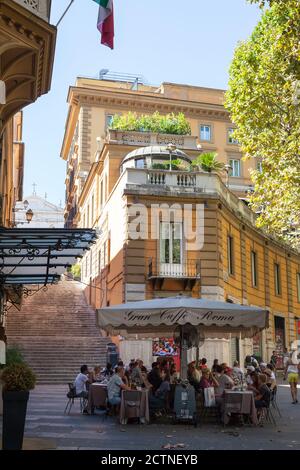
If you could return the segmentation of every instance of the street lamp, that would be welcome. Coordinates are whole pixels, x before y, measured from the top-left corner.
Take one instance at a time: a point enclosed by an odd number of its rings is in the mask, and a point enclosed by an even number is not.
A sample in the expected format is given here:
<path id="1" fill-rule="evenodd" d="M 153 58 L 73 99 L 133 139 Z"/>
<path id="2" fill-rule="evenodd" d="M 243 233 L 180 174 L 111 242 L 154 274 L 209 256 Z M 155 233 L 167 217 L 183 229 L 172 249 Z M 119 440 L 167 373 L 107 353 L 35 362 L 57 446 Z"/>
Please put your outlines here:
<path id="1" fill-rule="evenodd" d="M 32 210 L 30 208 L 28 211 L 27 209 L 26 216 L 26 220 L 28 224 L 31 222 L 34 214 Z"/>
<path id="2" fill-rule="evenodd" d="M 21 225 L 23 225 L 27 223 L 29 224 L 32 220 L 34 215 L 33 211 L 30 209 L 27 210 L 29 203 L 26 199 L 23 203 L 23 208 L 18 208 L 14 207 L 12 211 L 14 213 L 26 210 L 25 216 L 26 218 L 26 222 L 24 222 L 13 220 L 15 221 L 11 224 L 14 226 Z"/>
<path id="3" fill-rule="evenodd" d="M 169 169 L 171 172 L 172 168 L 172 154 L 176 149 L 176 145 L 170 142 L 167 146 L 168 147 L 166 147 L 169 152 L 169 158 L 170 162 Z"/>

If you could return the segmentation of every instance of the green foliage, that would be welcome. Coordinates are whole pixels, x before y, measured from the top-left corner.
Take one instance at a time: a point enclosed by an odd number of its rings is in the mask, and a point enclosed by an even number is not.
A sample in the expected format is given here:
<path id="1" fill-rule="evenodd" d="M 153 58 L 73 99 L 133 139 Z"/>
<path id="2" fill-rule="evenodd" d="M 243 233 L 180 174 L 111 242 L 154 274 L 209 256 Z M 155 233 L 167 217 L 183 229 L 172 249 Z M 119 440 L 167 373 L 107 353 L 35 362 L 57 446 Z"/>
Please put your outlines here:
<path id="1" fill-rule="evenodd" d="M 172 170 L 176 171 L 178 170 L 182 171 L 186 171 L 187 169 L 183 164 L 181 160 L 179 159 L 173 159 L 172 162 Z M 151 167 L 153 169 L 169 170 L 170 168 L 170 163 L 168 162 L 163 162 L 159 163 L 153 163 Z"/>
<path id="2" fill-rule="evenodd" d="M 29 367 L 24 363 L 16 363 L 5 367 L 1 375 L 1 379 L 5 385 L 3 387 L 4 391 L 27 391 L 31 390 L 35 387 L 36 379 L 35 375 Z"/>
<path id="3" fill-rule="evenodd" d="M 130 112 L 122 115 L 115 115 L 112 121 L 110 128 L 114 130 L 148 132 L 182 135 L 191 135 L 191 128 L 183 113 L 162 115 L 157 112 L 151 115 L 145 115 L 139 116 L 135 113 Z"/>
<path id="4" fill-rule="evenodd" d="M 193 159 L 192 166 L 207 172 L 219 172 L 223 170 L 224 170 L 224 165 L 223 163 L 218 161 L 217 158 L 217 153 L 213 152 L 207 152 L 200 154 L 194 161 Z"/>
<path id="5" fill-rule="evenodd" d="M 23 364 L 24 362 L 23 356 L 21 352 L 18 348 L 14 347 L 16 348 L 8 348 L 6 352 L 6 366 L 9 366 L 13 364 Z"/>
<path id="6" fill-rule="evenodd" d="M 81 266 L 78 264 L 76 264 L 71 267 L 71 273 L 73 274 L 74 278 L 80 278 L 81 276 Z"/>
<path id="7" fill-rule="evenodd" d="M 274 0 L 263 14 L 250 39 L 240 44 L 236 50 L 230 70 L 229 88 L 226 97 L 226 105 L 237 128 L 234 135 L 239 141 L 246 158 L 261 158 L 263 162 L 263 172 L 253 171 L 252 175 L 255 191 L 251 198 L 252 209 L 260 212 L 257 225 L 280 237 L 284 237 L 295 223 L 299 223 L 300 205 L 300 39 L 300 0 Z M 254 1 L 261 4 L 266 2 Z"/>

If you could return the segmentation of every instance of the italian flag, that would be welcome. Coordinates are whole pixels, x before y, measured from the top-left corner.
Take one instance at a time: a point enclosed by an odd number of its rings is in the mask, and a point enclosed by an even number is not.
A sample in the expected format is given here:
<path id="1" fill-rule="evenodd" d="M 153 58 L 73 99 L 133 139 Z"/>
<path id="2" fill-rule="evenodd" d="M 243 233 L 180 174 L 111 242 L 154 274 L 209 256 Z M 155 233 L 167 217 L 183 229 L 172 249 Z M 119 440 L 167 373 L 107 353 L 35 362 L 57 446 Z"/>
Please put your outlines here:
<path id="1" fill-rule="evenodd" d="M 101 44 L 105 45 L 113 49 L 114 47 L 114 17 L 113 4 L 113 0 L 94 0 L 99 6 L 99 11 L 97 27 L 101 34 Z"/>

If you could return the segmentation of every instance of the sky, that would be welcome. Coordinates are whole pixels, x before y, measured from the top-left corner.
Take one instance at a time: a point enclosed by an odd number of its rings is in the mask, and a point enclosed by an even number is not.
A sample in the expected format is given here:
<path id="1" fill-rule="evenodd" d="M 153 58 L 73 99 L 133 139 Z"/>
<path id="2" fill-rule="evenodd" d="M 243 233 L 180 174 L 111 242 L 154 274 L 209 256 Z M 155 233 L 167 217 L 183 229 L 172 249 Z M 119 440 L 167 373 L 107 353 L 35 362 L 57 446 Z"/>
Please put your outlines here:
<path id="1" fill-rule="evenodd" d="M 65 195 L 65 163 L 60 157 L 60 153 L 68 108 L 66 100 L 69 86 L 73 85 L 77 76 L 97 77 L 101 69 L 144 76 L 149 84 L 158 85 L 163 82 L 171 82 L 225 89 L 228 81 L 228 71 L 237 43 L 250 35 L 260 16 L 259 8 L 242 0 L 114 0 L 115 18 L 115 49 L 111 50 L 100 44 L 100 34 L 97 29 L 98 5 L 92 0 L 75 0 L 69 11 L 58 28 L 58 33 L 51 91 L 24 110 L 23 140 L 25 144 L 25 169 L 24 198 L 33 192 L 33 183 L 37 183 L 37 193 L 44 198 L 45 192 L 50 202 L 64 205 Z M 51 24 L 56 24 L 69 3 L 69 0 L 52 0 Z"/>

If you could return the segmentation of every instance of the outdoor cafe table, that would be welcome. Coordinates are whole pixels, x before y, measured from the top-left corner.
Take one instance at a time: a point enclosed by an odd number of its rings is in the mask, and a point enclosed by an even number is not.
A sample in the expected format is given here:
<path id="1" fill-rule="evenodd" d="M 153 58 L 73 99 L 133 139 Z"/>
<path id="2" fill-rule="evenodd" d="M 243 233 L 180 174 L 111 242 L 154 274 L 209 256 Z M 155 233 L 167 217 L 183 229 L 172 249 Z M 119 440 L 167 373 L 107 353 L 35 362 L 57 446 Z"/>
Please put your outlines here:
<path id="1" fill-rule="evenodd" d="M 224 407 L 224 424 L 228 424 L 230 418 L 230 414 L 234 413 L 239 414 L 247 415 L 251 417 L 252 424 L 257 425 L 258 423 L 257 415 L 255 405 L 254 396 L 252 391 L 226 390 L 225 389 Z"/>
<path id="2" fill-rule="evenodd" d="M 94 383 L 89 386 L 88 405 L 88 413 L 93 414 L 95 407 L 106 407 L 107 389 L 107 384 L 98 383 Z"/>
<path id="3" fill-rule="evenodd" d="M 149 392 L 147 389 L 143 389 L 140 391 L 132 390 L 122 391 L 121 403 L 120 412 L 120 424 L 127 424 L 127 419 L 129 418 L 136 417 L 140 418 L 142 423 L 149 423 L 150 419 L 149 412 Z M 132 394 L 134 398 L 135 393 L 141 394 L 141 400 L 140 404 L 139 409 L 135 406 L 126 406 L 124 396 L 125 398 L 125 392 L 127 397 L 126 401 L 130 403 L 130 395 Z"/>

